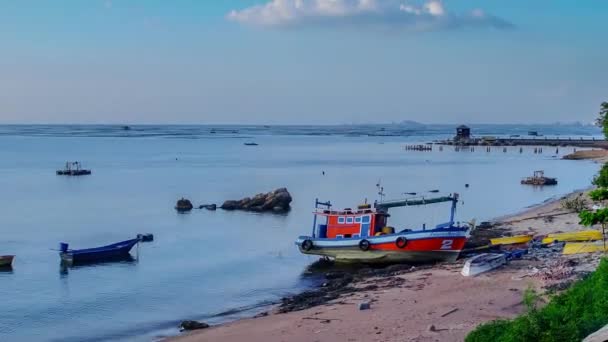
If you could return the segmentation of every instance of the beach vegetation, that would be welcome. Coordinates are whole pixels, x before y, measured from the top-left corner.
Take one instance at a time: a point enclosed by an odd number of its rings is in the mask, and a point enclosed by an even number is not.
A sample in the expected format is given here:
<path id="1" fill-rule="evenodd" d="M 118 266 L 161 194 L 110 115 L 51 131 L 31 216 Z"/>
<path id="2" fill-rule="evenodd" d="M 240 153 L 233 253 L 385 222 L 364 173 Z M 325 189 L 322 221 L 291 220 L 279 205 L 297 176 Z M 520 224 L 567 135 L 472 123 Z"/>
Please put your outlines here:
<path id="1" fill-rule="evenodd" d="M 587 207 L 587 203 L 586 199 L 581 196 L 577 196 L 575 197 L 562 199 L 561 203 L 561 207 L 565 210 L 573 212 L 579 213 L 586 209 Z"/>
<path id="2" fill-rule="evenodd" d="M 566 291 L 552 297 L 550 302 L 542 308 L 537 308 L 538 296 L 533 290 L 526 290 L 523 300 L 528 309 L 526 313 L 511 320 L 496 320 L 479 326 L 466 337 L 466 342 L 505 342 L 528 341 L 544 342 L 555 341 L 580 341 L 608 323 L 608 259 L 602 259 L 597 270 L 587 277 L 577 282 Z"/>
<path id="3" fill-rule="evenodd" d="M 590 211 L 584 210 L 579 213 L 580 223 L 585 226 L 591 226 L 601 224 L 603 228 L 608 222 L 608 208 L 603 208 L 605 209 L 600 209 L 596 211 Z"/>
<path id="4" fill-rule="evenodd" d="M 608 188 L 608 164 L 604 164 L 600 171 L 596 176 L 593 181 L 593 184 L 599 187 Z"/>
<path id="5" fill-rule="evenodd" d="M 600 110 L 598 116 L 596 120 L 596 125 L 602 128 L 602 130 L 606 138 L 608 139 L 608 102 L 603 102 L 600 106 Z"/>
<path id="6" fill-rule="evenodd" d="M 599 188 L 592 191 L 590 191 L 589 195 L 592 200 L 595 201 L 603 201 L 608 199 L 608 188 Z"/>

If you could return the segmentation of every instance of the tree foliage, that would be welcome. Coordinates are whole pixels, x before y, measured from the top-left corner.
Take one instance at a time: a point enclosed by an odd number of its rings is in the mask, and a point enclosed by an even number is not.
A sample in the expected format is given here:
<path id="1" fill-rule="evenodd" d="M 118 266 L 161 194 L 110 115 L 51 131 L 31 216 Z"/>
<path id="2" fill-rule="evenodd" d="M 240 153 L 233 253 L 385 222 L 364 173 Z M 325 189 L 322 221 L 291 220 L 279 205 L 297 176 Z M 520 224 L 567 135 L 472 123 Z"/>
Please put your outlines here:
<path id="1" fill-rule="evenodd" d="M 598 224 L 604 224 L 608 223 L 608 208 L 604 208 L 596 211 L 583 211 L 579 213 L 580 223 L 585 226 L 592 226 Z"/>
<path id="2" fill-rule="evenodd" d="M 608 102 L 603 102 L 600 107 L 600 111 L 596 120 L 596 125 L 602 128 L 603 132 L 607 139 L 608 139 Z"/>
<path id="3" fill-rule="evenodd" d="M 594 190 L 589 193 L 590 198 L 594 201 L 600 201 L 607 200 L 608 198 L 608 188 L 599 188 L 595 190 Z"/>
<path id="4" fill-rule="evenodd" d="M 599 173 L 593 180 L 593 184 L 599 187 L 607 187 L 608 189 L 608 164 L 604 164 Z"/>

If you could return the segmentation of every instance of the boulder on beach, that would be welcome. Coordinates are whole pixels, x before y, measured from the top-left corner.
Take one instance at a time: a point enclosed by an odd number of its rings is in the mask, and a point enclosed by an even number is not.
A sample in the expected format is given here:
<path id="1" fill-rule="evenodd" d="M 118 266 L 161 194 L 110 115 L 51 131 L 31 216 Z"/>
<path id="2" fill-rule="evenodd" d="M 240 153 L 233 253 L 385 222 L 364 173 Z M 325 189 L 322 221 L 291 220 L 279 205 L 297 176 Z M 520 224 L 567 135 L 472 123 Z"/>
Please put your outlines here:
<path id="1" fill-rule="evenodd" d="M 190 200 L 183 198 L 182 197 L 179 201 L 178 199 L 175 209 L 179 211 L 189 211 L 193 209 L 193 205 Z"/>
<path id="2" fill-rule="evenodd" d="M 180 326 L 180 330 L 185 331 L 196 330 L 209 328 L 209 325 L 203 322 L 200 322 L 192 320 L 186 320 L 181 322 Z"/>
<path id="3" fill-rule="evenodd" d="M 268 212 L 283 213 L 290 210 L 290 204 L 292 201 L 292 197 L 286 188 L 280 188 L 270 192 L 258 194 L 251 198 L 250 197 L 246 197 L 240 200 L 229 200 L 224 202 L 220 208 L 227 210 L 242 210 L 258 212 Z"/>

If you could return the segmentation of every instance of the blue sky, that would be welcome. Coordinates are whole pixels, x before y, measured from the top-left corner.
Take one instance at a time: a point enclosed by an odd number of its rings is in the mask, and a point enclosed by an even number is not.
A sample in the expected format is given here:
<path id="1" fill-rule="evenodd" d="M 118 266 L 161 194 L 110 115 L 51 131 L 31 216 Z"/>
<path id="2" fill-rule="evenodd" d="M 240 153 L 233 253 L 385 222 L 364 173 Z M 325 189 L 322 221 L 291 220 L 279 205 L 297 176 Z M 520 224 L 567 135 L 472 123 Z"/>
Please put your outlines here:
<path id="1" fill-rule="evenodd" d="M 184 123 L 305 124 L 362 123 L 413 120 L 432 123 L 476 123 L 592 121 L 601 101 L 608 101 L 608 47 L 605 43 L 608 1 L 518 0 L 417 0 L 226 0 L 220 1 L 170 0 L 7 0 L 0 2 L 0 123 Z"/>

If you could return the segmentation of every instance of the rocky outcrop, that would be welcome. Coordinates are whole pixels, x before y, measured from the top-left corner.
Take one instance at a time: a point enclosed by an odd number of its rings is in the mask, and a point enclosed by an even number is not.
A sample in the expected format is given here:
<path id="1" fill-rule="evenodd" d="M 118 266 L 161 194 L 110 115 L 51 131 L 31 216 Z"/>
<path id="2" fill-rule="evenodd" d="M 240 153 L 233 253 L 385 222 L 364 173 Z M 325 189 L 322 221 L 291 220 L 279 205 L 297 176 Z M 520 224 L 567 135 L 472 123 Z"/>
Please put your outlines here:
<path id="1" fill-rule="evenodd" d="M 175 209 L 178 211 L 182 212 L 189 211 L 193 209 L 193 205 L 190 200 L 183 198 L 182 197 L 179 201 L 178 199 Z"/>
<path id="2" fill-rule="evenodd" d="M 180 330 L 184 331 L 197 330 L 209 328 L 209 325 L 203 322 L 200 322 L 192 320 L 185 320 L 187 321 L 182 321 L 180 325 Z"/>
<path id="3" fill-rule="evenodd" d="M 286 188 L 280 188 L 271 192 L 256 194 L 253 198 L 247 197 L 240 200 L 230 200 L 226 201 L 222 204 L 221 209 L 228 210 L 241 210 L 259 212 L 268 212 L 283 213 L 290 210 L 290 204 L 292 201 L 292 197 Z"/>
<path id="4" fill-rule="evenodd" d="M 211 211 L 215 211 L 217 209 L 217 205 L 215 204 L 204 204 L 199 206 L 199 209 L 206 209 Z"/>

